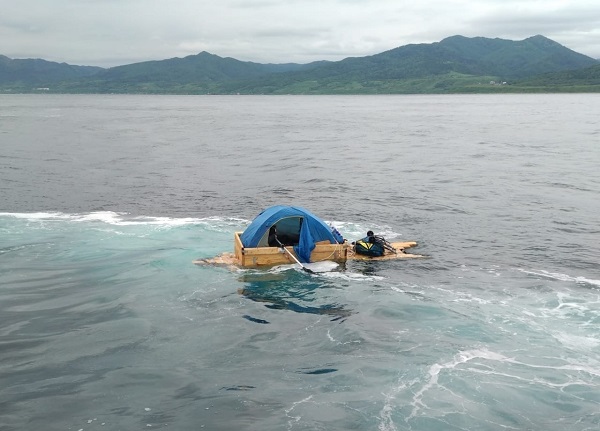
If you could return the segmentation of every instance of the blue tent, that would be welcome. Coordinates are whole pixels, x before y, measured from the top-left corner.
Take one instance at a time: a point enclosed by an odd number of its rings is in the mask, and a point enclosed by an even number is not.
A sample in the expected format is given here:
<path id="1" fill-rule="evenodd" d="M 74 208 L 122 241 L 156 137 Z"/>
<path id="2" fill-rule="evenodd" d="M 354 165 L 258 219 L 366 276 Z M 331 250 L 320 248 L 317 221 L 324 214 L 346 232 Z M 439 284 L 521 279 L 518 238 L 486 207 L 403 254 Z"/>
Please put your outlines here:
<path id="1" fill-rule="evenodd" d="M 285 244 L 294 244 L 294 250 L 300 261 L 305 263 L 310 262 L 310 255 L 315 246 L 315 242 L 328 241 L 333 244 L 337 243 L 330 227 L 313 214 L 304 208 L 280 205 L 271 207 L 260 213 L 246 229 L 242 234 L 240 238 L 244 247 L 252 248 L 268 246 L 268 234 L 271 226 L 276 225 L 279 239 Z"/>

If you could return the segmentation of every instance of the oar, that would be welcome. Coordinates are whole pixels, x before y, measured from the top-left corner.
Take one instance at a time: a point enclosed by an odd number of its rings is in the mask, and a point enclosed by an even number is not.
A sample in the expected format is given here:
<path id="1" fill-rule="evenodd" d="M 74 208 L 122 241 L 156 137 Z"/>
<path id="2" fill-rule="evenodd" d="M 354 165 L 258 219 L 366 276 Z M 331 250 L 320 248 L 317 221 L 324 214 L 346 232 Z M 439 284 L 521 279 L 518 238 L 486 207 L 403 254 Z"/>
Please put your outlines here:
<path id="1" fill-rule="evenodd" d="M 294 261 L 300 265 L 303 270 L 309 273 L 314 274 L 316 273 L 303 265 L 286 247 L 277 239 L 277 242 L 285 252 L 287 252 L 289 256 L 291 256 Z"/>

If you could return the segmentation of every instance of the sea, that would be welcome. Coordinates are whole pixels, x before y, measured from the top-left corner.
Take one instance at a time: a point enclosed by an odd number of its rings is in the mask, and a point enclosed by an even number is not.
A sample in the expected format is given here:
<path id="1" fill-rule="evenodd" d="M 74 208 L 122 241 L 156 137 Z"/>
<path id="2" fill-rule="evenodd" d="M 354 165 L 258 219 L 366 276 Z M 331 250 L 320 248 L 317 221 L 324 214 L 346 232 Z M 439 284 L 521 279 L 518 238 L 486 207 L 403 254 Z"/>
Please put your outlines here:
<path id="1" fill-rule="evenodd" d="M 600 94 L 297 96 L 4 95 L 0 96 L 0 431 L 189 430 L 376 430 L 381 431 L 600 430 Z M 233 250 L 234 232 L 241 231 L 265 208 L 277 204 L 302 206 L 339 230 L 350 243 L 371 230 L 391 241 L 417 241 L 412 251 L 423 258 L 360 262 L 307 264 L 312 274 L 293 264 L 264 269 L 248 269 L 192 263 Z"/>

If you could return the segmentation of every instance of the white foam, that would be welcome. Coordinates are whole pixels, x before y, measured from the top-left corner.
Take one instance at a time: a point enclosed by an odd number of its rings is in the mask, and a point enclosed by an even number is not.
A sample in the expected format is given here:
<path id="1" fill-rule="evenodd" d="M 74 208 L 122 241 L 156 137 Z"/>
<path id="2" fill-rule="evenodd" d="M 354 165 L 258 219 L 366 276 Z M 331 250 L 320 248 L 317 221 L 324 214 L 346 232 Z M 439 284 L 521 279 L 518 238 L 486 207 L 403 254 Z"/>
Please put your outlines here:
<path id="1" fill-rule="evenodd" d="M 428 369 L 429 378 L 420 390 L 415 393 L 411 404 L 413 407 L 411 414 L 406 419 L 407 423 L 411 419 L 416 416 L 421 408 L 429 408 L 422 399 L 425 393 L 438 384 L 438 377 L 440 372 L 445 369 L 452 369 L 459 365 L 470 361 L 477 358 L 481 358 L 496 361 L 508 361 L 512 363 L 513 359 L 504 356 L 504 355 L 490 351 L 486 349 L 473 349 L 466 351 L 462 351 L 455 355 L 453 359 L 445 363 L 441 364 L 435 363 Z"/>
<path id="2" fill-rule="evenodd" d="M 11 217 L 20 219 L 37 220 L 45 220 L 60 219 L 67 220 L 71 218 L 70 214 L 65 214 L 58 212 L 44 212 L 22 213 L 10 213 L 0 212 L 0 216 Z"/>
<path id="3" fill-rule="evenodd" d="M 44 221 L 63 220 L 77 222 L 98 222 L 113 225 L 125 226 L 132 225 L 180 226 L 198 224 L 208 224 L 215 225 L 222 224 L 236 226 L 247 224 L 247 220 L 235 218 L 214 217 L 200 218 L 185 217 L 181 218 L 146 216 L 132 216 L 128 213 L 107 211 L 98 211 L 88 213 L 70 214 L 58 212 L 7 213 L 5 212 L 0 213 L 0 216 L 36 221 Z"/>
<path id="4" fill-rule="evenodd" d="M 405 419 L 406 423 L 418 415 L 420 410 L 429 408 L 424 400 L 425 394 L 438 385 L 438 377 L 443 370 L 449 370 L 479 358 L 485 360 L 512 364 L 521 369 L 564 371 L 572 373 L 564 377 L 564 381 L 558 381 L 541 377 L 534 372 L 521 371 L 521 375 L 504 373 L 487 366 L 482 369 L 483 364 L 465 369 L 469 372 L 485 374 L 492 374 L 512 379 L 525 384 L 534 384 L 563 389 L 572 385 L 581 386 L 596 387 L 594 379 L 600 376 L 600 364 L 593 359 L 585 363 L 565 363 L 556 365 L 529 363 L 482 348 L 462 351 L 457 354 L 450 360 L 444 363 L 433 363 L 428 370 L 428 377 L 420 390 L 415 392 L 411 403 L 413 408 L 411 414 Z M 593 351 L 597 348 L 598 340 L 585 337 L 577 337 L 564 333 L 554 333 L 554 337 L 561 341 L 577 346 L 584 342 Z M 555 358 L 561 362 L 565 359 Z"/>
<path id="5" fill-rule="evenodd" d="M 304 263 L 303 266 L 318 275 L 324 277 L 345 280 L 381 280 L 385 278 L 381 276 L 367 275 L 359 273 L 348 272 L 346 271 L 342 272 L 338 271 L 339 267 L 338 263 L 331 261 L 319 261 L 321 262 Z M 272 267 L 268 272 L 278 273 L 285 272 L 290 270 L 303 271 L 301 266 L 296 263 L 292 263 L 290 264 L 280 265 Z"/>
<path id="6" fill-rule="evenodd" d="M 319 261 L 321 262 L 317 262 L 306 264 L 304 264 L 304 266 L 315 272 L 319 273 L 323 273 L 330 272 L 336 270 L 339 266 L 339 264 L 335 262 L 331 261 Z"/>
<path id="7" fill-rule="evenodd" d="M 354 280 L 369 281 L 382 280 L 385 278 L 381 276 L 369 275 L 365 275 L 360 273 L 348 272 L 341 272 L 333 271 L 331 272 L 322 273 L 323 276 L 330 278 L 345 280 Z"/>
<path id="8" fill-rule="evenodd" d="M 600 339 L 591 337 L 580 336 L 565 332 L 553 332 L 552 334 L 555 339 L 559 341 L 562 345 L 566 346 L 574 350 L 579 351 L 583 349 L 591 351 L 595 351 L 600 345 Z"/>
<path id="9" fill-rule="evenodd" d="M 312 272 L 317 273 L 321 275 L 325 275 L 328 271 L 332 271 L 334 269 L 338 266 L 335 262 L 315 262 L 317 263 L 312 263 L 300 265 L 296 263 L 284 264 L 275 266 L 269 269 L 269 272 L 275 273 L 279 273 L 288 271 L 292 270 L 299 271 L 303 271 L 302 266 L 306 268 Z"/>
<path id="10" fill-rule="evenodd" d="M 293 402 L 291 407 L 285 409 L 285 414 L 288 419 L 288 429 L 292 428 L 294 423 L 298 422 L 302 419 L 300 415 L 291 415 L 295 408 L 300 405 L 306 403 L 315 403 L 315 401 L 312 401 L 313 395 L 309 395 L 309 396 L 299 401 Z"/>
<path id="11" fill-rule="evenodd" d="M 297 264 L 287 264 L 283 265 L 278 265 L 270 268 L 268 272 L 275 273 L 279 273 L 297 269 L 299 270 L 302 268 Z"/>
<path id="12" fill-rule="evenodd" d="M 377 428 L 381 431 L 396 431 L 397 429 L 393 420 L 392 414 L 393 412 L 393 403 L 395 399 L 397 394 L 406 387 L 404 384 L 400 384 L 394 391 L 388 394 L 384 394 L 385 398 L 385 402 L 382 408 L 379 413 L 380 418 L 380 422 Z"/>
<path id="13" fill-rule="evenodd" d="M 581 276 L 576 276 L 574 277 L 566 274 L 558 273 L 551 272 L 543 270 L 531 270 L 519 269 L 521 272 L 546 278 L 554 279 L 560 281 L 574 282 L 578 284 L 586 284 L 595 286 L 600 287 L 600 280 L 589 279 Z"/>
<path id="14" fill-rule="evenodd" d="M 392 290 L 399 293 L 411 295 L 413 300 L 417 297 L 424 298 L 426 297 L 423 291 L 419 290 L 418 286 L 414 285 L 406 285 L 406 288 L 395 286 L 391 285 L 393 286 L 390 286 L 391 290 Z"/>

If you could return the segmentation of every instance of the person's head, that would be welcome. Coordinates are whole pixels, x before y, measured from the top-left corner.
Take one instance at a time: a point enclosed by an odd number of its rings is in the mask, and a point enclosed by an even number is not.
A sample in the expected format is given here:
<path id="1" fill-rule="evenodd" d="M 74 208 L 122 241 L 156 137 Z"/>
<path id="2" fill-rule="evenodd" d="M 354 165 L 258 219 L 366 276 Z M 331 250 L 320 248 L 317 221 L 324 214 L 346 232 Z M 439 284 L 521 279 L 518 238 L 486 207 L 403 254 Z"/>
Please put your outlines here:
<path id="1" fill-rule="evenodd" d="M 374 236 L 374 235 L 373 231 L 369 230 L 367 233 L 367 236 L 370 237 L 370 236 Z"/>

